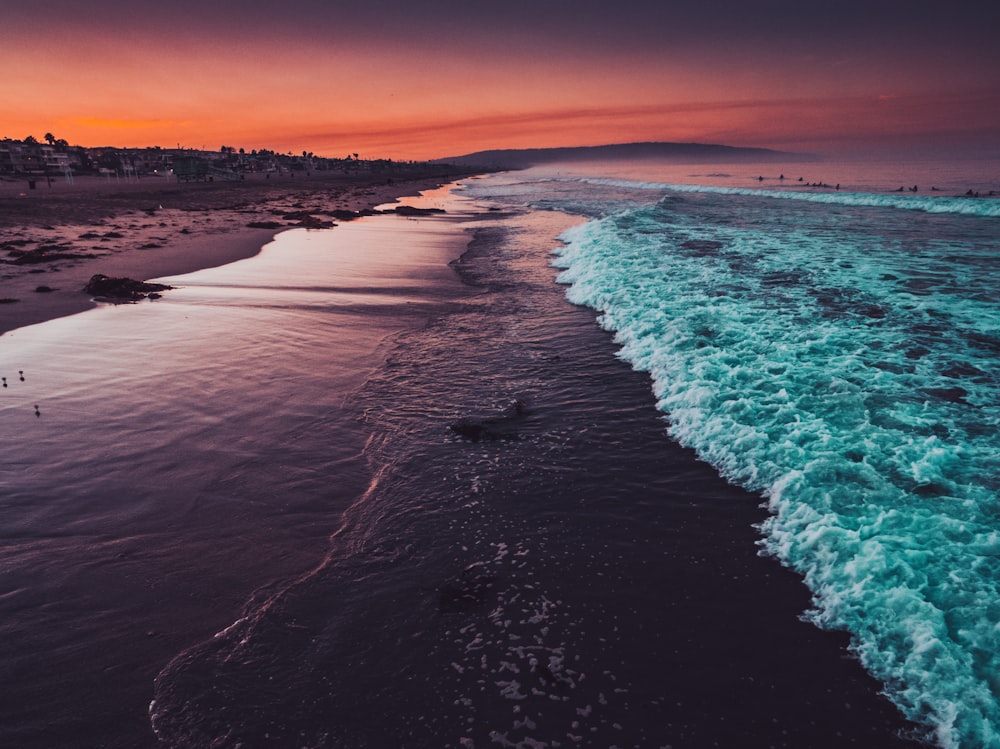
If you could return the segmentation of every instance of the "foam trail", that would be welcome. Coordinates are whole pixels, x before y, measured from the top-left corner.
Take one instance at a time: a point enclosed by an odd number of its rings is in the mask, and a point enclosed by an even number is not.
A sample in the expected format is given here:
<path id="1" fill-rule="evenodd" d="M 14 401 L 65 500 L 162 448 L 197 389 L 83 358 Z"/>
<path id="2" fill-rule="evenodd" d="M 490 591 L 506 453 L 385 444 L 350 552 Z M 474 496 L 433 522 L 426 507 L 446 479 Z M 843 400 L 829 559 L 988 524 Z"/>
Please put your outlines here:
<path id="1" fill-rule="evenodd" d="M 857 192 L 801 192 L 797 191 L 662 183 L 619 180 L 587 179 L 592 184 L 636 189 L 661 190 L 683 193 L 704 193 L 724 195 L 738 195 L 858 207 L 889 208 L 945 214 L 956 214 L 992 218 L 1000 217 L 1000 201 L 967 197 L 930 196 Z"/>

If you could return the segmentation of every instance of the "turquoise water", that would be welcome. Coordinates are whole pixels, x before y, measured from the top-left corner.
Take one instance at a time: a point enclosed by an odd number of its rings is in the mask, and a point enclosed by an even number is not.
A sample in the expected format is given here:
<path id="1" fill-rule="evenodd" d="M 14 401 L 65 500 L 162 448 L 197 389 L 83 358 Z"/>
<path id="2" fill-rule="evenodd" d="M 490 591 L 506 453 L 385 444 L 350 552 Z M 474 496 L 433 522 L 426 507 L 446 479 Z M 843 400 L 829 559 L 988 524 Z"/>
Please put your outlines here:
<path id="1" fill-rule="evenodd" d="M 924 724 L 941 746 L 1000 747 L 1000 473 L 997 436 L 1000 415 L 1000 200 L 965 198 L 962 193 L 905 195 L 873 190 L 805 190 L 773 185 L 763 188 L 725 173 L 702 184 L 621 178 L 617 175 L 565 176 L 533 182 L 528 174 L 496 193 L 506 199 L 581 214 L 590 220 L 568 231 L 555 261 L 571 302 L 597 309 L 601 326 L 615 332 L 622 359 L 653 376 L 655 393 L 671 434 L 734 483 L 763 494 L 772 513 L 761 529 L 763 549 L 802 574 L 814 597 L 807 617 L 819 626 L 848 630 L 858 657 L 907 717 Z"/>

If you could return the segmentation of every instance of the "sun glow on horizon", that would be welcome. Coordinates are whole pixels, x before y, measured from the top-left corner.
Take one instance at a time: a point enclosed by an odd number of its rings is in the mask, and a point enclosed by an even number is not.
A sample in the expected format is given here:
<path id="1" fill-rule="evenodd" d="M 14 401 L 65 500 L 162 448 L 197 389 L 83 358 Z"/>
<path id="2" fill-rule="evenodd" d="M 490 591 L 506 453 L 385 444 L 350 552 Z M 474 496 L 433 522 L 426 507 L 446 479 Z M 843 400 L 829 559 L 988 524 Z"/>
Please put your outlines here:
<path id="1" fill-rule="evenodd" d="M 52 0 L 61 12 L 47 15 L 47 36 L 59 46 L 39 45 L 32 33 L 36 15 L 14 8 L 0 33 L 0 63 L 6 71 L 6 100 L 16 103 L 0 117 L 0 138 L 49 131 L 80 145 L 153 145 L 191 143 L 216 149 L 222 145 L 335 155 L 354 152 L 396 159 L 440 158 L 484 149 L 587 145 L 642 141 L 708 142 L 796 150 L 850 150 L 870 145 L 935 143 L 988 148 L 1000 140 L 1000 76 L 980 38 L 934 37 L 942 20 L 917 34 L 878 35 L 876 13 L 871 32 L 825 14 L 830 29 L 782 18 L 767 24 L 735 3 L 721 25 L 694 9 L 667 23 L 673 12 L 624 1 L 621 19 L 611 19 L 594 4 L 583 2 L 577 15 L 567 19 L 546 6 L 521 19 L 516 10 L 466 8 L 463 12 L 399 5 L 393 15 L 353 6 L 335 14 L 308 0 L 287 0 L 287 13 L 278 17 L 253 4 L 227 14 L 184 0 L 177 7 L 127 8 L 112 0 L 96 0 L 90 14 L 63 0 Z M 908 54 L 905 66 L 898 59 L 927 38 L 936 38 L 935 57 Z M 977 65 L 966 60 L 978 48 Z"/>
<path id="2" fill-rule="evenodd" d="M 153 119 L 148 120 L 107 119 L 98 117 L 79 117 L 61 121 L 60 126 L 71 128 L 77 126 L 94 130 L 112 132 L 120 130 L 150 129 L 155 128 L 165 129 L 190 127 L 193 122 L 176 122 L 168 120 Z"/>

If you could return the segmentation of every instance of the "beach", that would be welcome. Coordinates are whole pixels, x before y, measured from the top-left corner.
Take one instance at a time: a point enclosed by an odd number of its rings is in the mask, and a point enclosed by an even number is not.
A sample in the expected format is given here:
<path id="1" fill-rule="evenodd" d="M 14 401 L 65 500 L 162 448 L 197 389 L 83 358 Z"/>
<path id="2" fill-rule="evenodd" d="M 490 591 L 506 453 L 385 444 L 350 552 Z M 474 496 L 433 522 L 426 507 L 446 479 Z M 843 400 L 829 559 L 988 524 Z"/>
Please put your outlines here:
<path id="1" fill-rule="evenodd" d="M 954 13 L 935 3 L 562 2 L 93 2 L 8 3 L 0 17 L 3 106 L 0 135 L 0 749 L 1000 749 L 1000 43 L 1000 4 Z"/>
<path id="2" fill-rule="evenodd" d="M 823 538 L 777 524 L 796 514 L 749 482 L 718 456 L 741 427 L 681 429 L 700 413 L 681 398 L 706 398 L 712 382 L 685 380 L 684 357 L 711 354 L 723 303 L 763 272 L 766 303 L 812 284 L 721 252 L 734 209 L 782 220 L 767 198 L 692 197 L 642 183 L 597 183 L 542 174 L 471 178 L 403 202 L 432 212 L 372 215 L 327 230 L 244 230 L 233 216 L 233 243 L 264 231 L 265 248 L 244 261 L 183 275 L 134 273 L 177 286 L 152 303 L 111 306 L 3 335 L 0 361 L 9 381 L 0 410 L 8 434 L 3 536 L 5 596 L 0 597 L 0 742 L 24 747 L 163 746 L 455 747 L 909 747 L 936 730 L 927 715 L 911 723 L 885 695 L 894 684 L 871 676 L 879 652 L 824 609 L 837 589 L 836 570 L 821 570 L 826 588 L 790 549 L 822 547 Z M 651 351 L 620 311 L 666 280 L 642 265 L 651 256 L 694 274 L 649 308 L 704 290 L 713 297 L 636 328 L 643 336 L 672 332 L 692 314 L 695 343 L 664 360 L 680 367 L 667 378 L 639 355 Z M 825 291 L 822 321 L 882 320 L 864 298 Z M 724 401 L 748 412 L 762 386 L 728 387 Z M 825 208 L 790 201 L 801 219 L 832 227 Z M 284 197 L 270 210 L 333 210 L 318 202 Z M 874 599 L 868 623 L 910 624 Z M 878 374 L 902 368 L 880 352 Z M 598 285 L 637 282 L 627 293 Z M 432 181 L 389 186 L 406 193 Z M 772 443 L 741 437 L 739 447 Z M 771 365 L 771 378 L 795 369 Z M 882 580 L 873 573 L 854 592 Z"/>
<path id="3" fill-rule="evenodd" d="M 63 179 L 37 180 L 35 189 L 28 189 L 26 180 L 0 179 L 0 333 L 91 308 L 94 302 L 82 291 L 93 274 L 143 280 L 217 266 L 256 254 L 278 231 L 307 223 L 312 226 L 331 225 L 339 221 L 331 212 L 360 212 L 454 178 L 448 168 L 428 166 L 375 175 L 369 173 L 249 174 L 243 181 L 179 182 L 171 176 L 149 176 L 128 182 L 108 177 L 76 177 L 71 185 Z"/>
<path id="4" fill-rule="evenodd" d="M 810 594 L 797 576 L 758 553 L 756 524 L 767 518 L 759 497 L 730 485 L 690 451 L 671 442 L 656 412 L 649 379 L 615 357 L 613 340 L 594 323 L 593 311 L 567 303 L 550 262 L 559 234 L 580 221 L 563 213 L 517 209 L 470 217 L 471 241 L 453 267 L 473 296 L 395 339 L 386 360 L 351 397 L 363 416 L 374 481 L 360 500 L 347 509 L 323 564 L 259 597 L 229 629 L 180 653 L 157 677 L 151 717 L 160 740 L 179 746 L 291 744 L 320 747 L 626 746 L 631 747 L 910 746 L 909 727 L 847 651 L 844 635 L 819 630 L 801 619 Z"/>
<path id="5" fill-rule="evenodd" d="M 305 573 L 323 559 L 344 511 L 364 494 L 371 478 L 364 452 L 368 433 L 358 424 L 354 394 L 383 362 L 393 337 L 439 313 L 451 295 L 467 293 L 448 266 L 468 241 L 448 217 L 441 231 L 389 213 L 342 224 L 331 230 L 273 230 L 242 230 L 245 214 L 232 218 L 232 232 L 205 230 L 188 245 L 177 244 L 172 261 L 154 267 L 140 249 L 114 253 L 112 268 L 95 258 L 66 273 L 128 272 L 139 278 L 201 268 L 199 272 L 164 279 L 178 287 L 152 303 L 108 305 L 6 332 L 0 339 L 0 367 L 7 378 L 0 409 L 5 438 L 2 549 L 2 600 L 0 744 L 25 747 L 154 746 L 148 712 L 157 673 L 179 653 L 231 625 L 255 595 Z M 441 183 L 429 176 L 393 187 L 363 183 L 331 201 L 329 183 L 310 193 L 277 192 L 297 209 L 360 210 Z M 219 238 L 230 240 L 229 256 L 212 255 Z M 209 258 L 218 263 L 242 258 L 243 262 L 204 269 Z M 128 215 L 107 220 L 128 230 Z M 52 306 L 37 308 L 38 317 L 54 314 Z"/>

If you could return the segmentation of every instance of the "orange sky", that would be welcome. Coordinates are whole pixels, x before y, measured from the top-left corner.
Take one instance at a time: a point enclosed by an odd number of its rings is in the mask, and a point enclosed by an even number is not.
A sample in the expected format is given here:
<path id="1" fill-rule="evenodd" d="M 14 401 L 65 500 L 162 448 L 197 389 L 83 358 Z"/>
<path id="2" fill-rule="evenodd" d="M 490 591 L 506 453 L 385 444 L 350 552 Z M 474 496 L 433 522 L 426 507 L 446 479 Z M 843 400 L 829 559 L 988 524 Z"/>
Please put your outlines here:
<path id="1" fill-rule="evenodd" d="M 79 145 L 218 147 L 224 145 L 339 156 L 356 151 L 369 158 L 437 158 L 484 149 L 576 145 L 653 140 L 710 142 L 824 152 L 892 148 L 1000 150 L 1000 59 L 987 18 L 929 15 L 901 2 L 842 2 L 833 10 L 780 1 L 749 3 L 707 0 L 697 9 L 653 3 L 550 0 L 483 7 L 444 0 L 358 4 L 292 0 L 281 3 L 176 0 L 169 8 L 145 2 L 51 0 L 42 12 L 14 8 L 0 28 L 0 70 L 4 71 L 0 137 L 53 134 Z"/>

